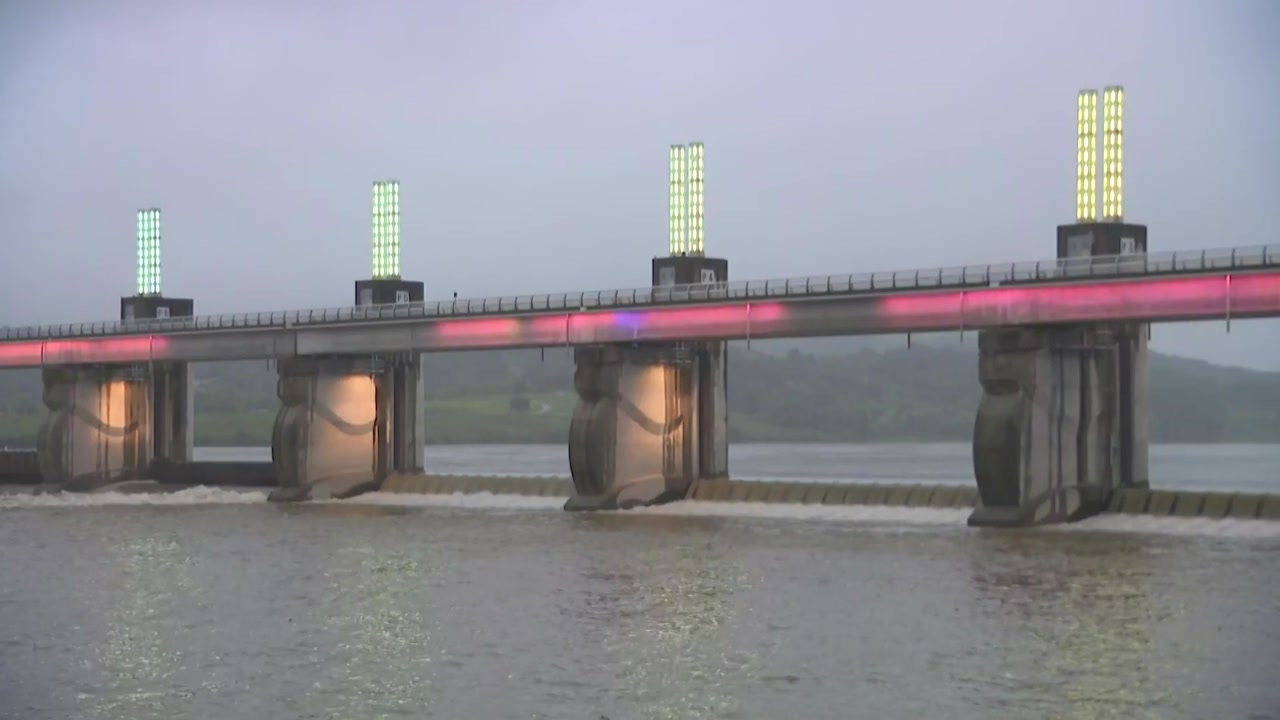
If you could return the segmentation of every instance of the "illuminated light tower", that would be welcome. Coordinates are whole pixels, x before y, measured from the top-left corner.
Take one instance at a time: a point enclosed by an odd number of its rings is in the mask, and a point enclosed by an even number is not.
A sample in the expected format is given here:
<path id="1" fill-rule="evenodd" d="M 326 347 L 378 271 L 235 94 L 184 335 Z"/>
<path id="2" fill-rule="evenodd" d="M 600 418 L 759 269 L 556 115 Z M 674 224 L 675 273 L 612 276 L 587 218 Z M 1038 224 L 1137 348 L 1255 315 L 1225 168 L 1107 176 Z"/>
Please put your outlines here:
<path id="1" fill-rule="evenodd" d="M 1139 255 L 1147 253 L 1147 226 L 1138 224 L 1126 223 L 1123 218 L 1123 156 L 1124 90 L 1121 86 L 1108 86 L 1102 91 L 1100 127 L 1098 91 L 1092 89 L 1079 91 L 1077 106 L 1077 146 L 1076 223 L 1057 226 L 1057 257 L 1063 260 L 1098 256 Z M 1102 136 L 1102 185 L 1100 198 L 1097 184 L 1099 132 Z M 1099 204 L 1102 211 L 1100 221 L 1098 215 Z M 1067 267 L 1079 267 L 1075 262 Z"/>
<path id="2" fill-rule="evenodd" d="M 1077 157 L 1076 222 L 1057 227 L 1057 256 L 1065 274 L 1088 274 L 1097 272 L 1142 273 L 1145 265 L 1141 257 L 1148 252 L 1148 227 L 1124 221 L 1124 89 L 1120 86 L 1108 86 L 1103 89 L 1100 104 L 1096 89 L 1079 92 L 1077 107 Z M 1117 336 L 1114 397 L 1118 398 L 1118 458 L 1122 485 L 1146 486 L 1148 474 L 1147 460 L 1148 434 L 1147 418 L 1149 375 L 1147 344 L 1150 325 L 1126 324 L 1112 327 L 1111 331 Z M 1097 189 L 1099 132 L 1101 132 L 1101 193 Z M 1098 121 L 1099 103 L 1101 107 L 1101 126 Z M 1122 256 L 1134 256 L 1132 261 Z"/>
<path id="3" fill-rule="evenodd" d="M 359 375 L 373 375 L 372 396 L 347 395 L 345 400 L 354 403 L 372 401 L 377 420 L 368 439 L 373 442 L 371 459 L 363 454 L 371 449 L 360 445 L 360 441 L 345 447 L 360 458 L 357 465 L 372 459 L 377 484 L 393 473 L 423 473 L 425 425 L 421 354 L 414 350 L 362 358 L 339 358 L 329 360 L 337 367 L 287 368 L 283 372 L 298 377 L 329 375 L 351 379 L 356 387 L 370 388 Z M 399 180 L 387 179 L 373 182 L 371 223 L 372 255 L 371 278 L 355 281 L 355 304 L 359 306 L 422 303 L 424 299 L 424 282 L 403 279 L 401 275 L 401 196 Z M 309 493 L 313 490 L 302 481 L 283 498 L 301 486 Z"/>
<path id="4" fill-rule="evenodd" d="M 136 254 L 137 260 L 136 295 L 121 298 L 121 320 L 150 319 L 193 316 L 194 300 L 188 299 L 163 297 L 162 292 L 161 214 L 159 208 L 139 209 L 136 214 Z"/>
<path id="5" fill-rule="evenodd" d="M 669 150 L 669 257 L 654 257 L 652 264 L 652 285 L 661 286 L 727 282 L 727 260 L 705 256 L 704 221 L 705 150 L 702 142 L 692 142 L 687 145 L 672 145 Z"/>
<path id="6" fill-rule="evenodd" d="M 686 235 L 685 222 L 687 203 L 685 192 L 687 165 L 687 148 L 682 145 L 674 145 L 670 147 L 669 196 L 670 200 L 669 237 L 669 247 L 670 255 L 675 256 L 685 251 Z"/>
<path id="7" fill-rule="evenodd" d="M 1123 222 L 1123 89 L 1119 87 L 1109 87 L 1104 90 L 1103 154 L 1103 219 L 1107 221 Z"/>
<path id="8" fill-rule="evenodd" d="M 1097 90 L 1084 90 L 1078 94 L 1077 127 L 1077 179 L 1076 222 L 1088 222 L 1096 220 L 1097 214 L 1096 181 L 1097 158 L 1096 153 L 1097 129 Z"/>
<path id="9" fill-rule="evenodd" d="M 141 477 L 152 477 L 159 466 L 191 461 L 194 444 L 194 388 L 191 365 L 185 362 L 161 362 L 131 365 L 123 370 L 123 377 L 133 389 L 126 392 L 127 414 L 142 419 L 149 432 L 125 440 L 125 454 L 127 461 Z M 121 321 L 156 320 L 194 316 L 194 299 L 165 297 L 162 293 L 161 213 L 159 208 L 144 208 L 136 212 L 136 295 L 120 298 Z"/>
<path id="10" fill-rule="evenodd" d="M 701 142 L 690 143 L 688 151 L 687 194 L 687 220 L 688 234 L 686 242 L 686 254 L 700 256 L 704 255 L 703 219 L 704 213 L 703 197 L 704 177 L 704 147 Z"/>
<path id="11" fill-rule="evenodd" d="M 398 180 L 374 181 L 372 197 L 372 273 L 370 279 L 355 281 L 355 304 L 360 305 L 422 302 L 424 298 L 424 282 L 401 280 L 400 243 L 400 189 Z"/>

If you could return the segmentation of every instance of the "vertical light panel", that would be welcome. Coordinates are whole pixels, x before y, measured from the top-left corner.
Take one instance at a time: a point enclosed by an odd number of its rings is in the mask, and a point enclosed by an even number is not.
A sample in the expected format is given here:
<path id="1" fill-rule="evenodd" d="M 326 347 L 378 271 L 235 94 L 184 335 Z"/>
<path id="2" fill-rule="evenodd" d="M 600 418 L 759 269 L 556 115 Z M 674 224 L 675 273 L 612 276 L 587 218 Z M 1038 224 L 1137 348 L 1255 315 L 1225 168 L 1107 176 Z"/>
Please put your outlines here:
<path id="1" fill-rule="evenodd" d="M 1104 87 L 1103 100 L 1103 220 L 1121 220 L 1123 216 L 1123 114 L 1124 89 L 1118 86 Z"/>
<path id="2" fill-rule="evenodd" d="M 704 145 L 700 142 L 689 143 L 688 156 L 688 233 L 687 250 L 690 255 L 704 255 L 704 237 L 703 232 L 704 210 Z"/>
<path id="3" fill-rule="evenodd" d="M 672 256 L 678 255 L 685 250 L 687 203 L 686 199 L 687 153 L 684 145 L 671 145 L 670 150 L 670 194 L 669 249 Z"/>
<path id="4" fill-rule="evenodd" d="M 161 237 L 160 210 L 155 208 L 137 210 L 137 295 L 159 295 L 161 291 Z"/>
<path id="5" fill-rule="evenodd" d="M 1077 132 L 1077 175 L 1076 218 L 1077 222 L 1089 222 L 1097 219 L 1097 90 L 1082 90 L 1078 95 Z"/>
<path id="6" fill-rule="evenodd" d="M 397 180 L 374 181 L 373 188 L 372 233 L 372 277 L 376 279 L 389 278 L 398 278 L 400 274 L 400 227 L 399 184 Z"/>
<path id="7" fill-rule="evenodd" d="M 382 270 L 382 258 L 383 254 L 382 241 L 382 181 L 374 181 L 373 186 L 372 209 L 372 226 L 371 230 L 372 246 L 372 268 L 371 277 L 375 278 L 380 277 Z"/>

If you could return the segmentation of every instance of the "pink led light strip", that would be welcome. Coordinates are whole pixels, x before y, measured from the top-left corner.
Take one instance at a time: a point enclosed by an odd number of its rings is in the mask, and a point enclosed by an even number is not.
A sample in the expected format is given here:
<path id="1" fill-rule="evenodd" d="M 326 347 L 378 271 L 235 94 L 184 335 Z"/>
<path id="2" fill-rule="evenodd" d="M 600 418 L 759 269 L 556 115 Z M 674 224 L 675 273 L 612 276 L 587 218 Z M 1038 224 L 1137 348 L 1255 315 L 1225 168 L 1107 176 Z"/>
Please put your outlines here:
<path id="1" fill-rule="evenodd" d="M 417 348 L 442 350 L 568 345 L 620 342 L 794 337 L 816 334 L 886 333 L 1025 325 L 1120 321 L 1151 322 L 1280 316 L 1280 272 L 1241 275 L 1186 277 L 1047 286 L 1005 287 L 817 300 L 777 301 L 623 311 L 594 311 L 563 314 L 444 320 L 424 323 L 416 333 Z M 41 365 L 138 362 L 169 357 L 173 340 L 165 336 L 136 336 L 120 338 L 0 342 L 0 367 L 37 367 Z"/>

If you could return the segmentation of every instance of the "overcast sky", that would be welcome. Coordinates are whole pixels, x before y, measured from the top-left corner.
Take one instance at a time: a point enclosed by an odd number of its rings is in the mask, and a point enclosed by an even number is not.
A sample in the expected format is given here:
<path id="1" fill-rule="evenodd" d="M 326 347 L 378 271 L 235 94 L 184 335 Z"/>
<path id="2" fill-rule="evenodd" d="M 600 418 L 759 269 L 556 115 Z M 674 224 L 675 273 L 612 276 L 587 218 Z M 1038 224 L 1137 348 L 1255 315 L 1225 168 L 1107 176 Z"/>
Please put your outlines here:
<path id="1" fill-rule="evenodd" d="M 194 297 L 200 313 L 350 304 L 353 280 L 369 276 L 371 182 L 387 176 L 401 180 L 404 277 L 426 281 L 429 297 L 640 286 L 667 242 L 667 147 L 674 142 L 706 142 L 707 253 L 728 257 L 734 279 L 894 269 L 1052 257 L 1055 225 L 1074 219 L 1075 101 L 1079 88 L 1126 86 L 1126 217 L 1150 225 L 1152 251 L 1280 242 L 1280 1 L 980 2 L 482 0 L 242 1 L 173 2 L 0 0 L 0 324 L 111 319 L 134 286 L 134 212 L 142 206 L 163 208 L 165 295 Z M 1280 369 L 1280 321 L 1156 328 L 1155 349 L 1246 366 Z"/>

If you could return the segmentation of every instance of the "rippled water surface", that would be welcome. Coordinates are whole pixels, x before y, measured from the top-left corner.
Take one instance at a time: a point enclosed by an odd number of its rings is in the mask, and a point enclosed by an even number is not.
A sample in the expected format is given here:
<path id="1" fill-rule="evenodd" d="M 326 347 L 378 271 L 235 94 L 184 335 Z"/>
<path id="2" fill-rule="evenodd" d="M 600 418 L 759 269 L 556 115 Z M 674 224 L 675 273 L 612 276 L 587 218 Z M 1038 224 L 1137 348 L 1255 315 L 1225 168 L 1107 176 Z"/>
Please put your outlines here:
<path id="1" fill-rule="evenodd" d="M 974 485 L 970 443 L 787 444 L 739 443 L 730 445 L 730 472 L 737 479 L 891 482 Z M 1150 474 L 1152 487 L 1241 492 L 1280 492 L 1280 444 L 1154 445 L 1150 452 Z M 426 464 L 433 472 L 467 474 L 523 474 L 569 476 L 567 449 L 562 445 L 427 445 Z M 270 448 L 197 448 L 197 460 L 270 460 Z"/>
<path id="2" fill-rule="evenodd" d="M 299 506 L 268 505 L 261 493 L 198 489 L 167 496 L 0 497 L 0 718 L 733 718 L 1276 717 L 1280 707 L 1280 523 L 1103 516 L 1069 528 L 1011 532 L 966 529 L 963 511 L 686 503 L 624 514 L 566 514 L 552 498 L 371 496 L 360 500 Z"/>

